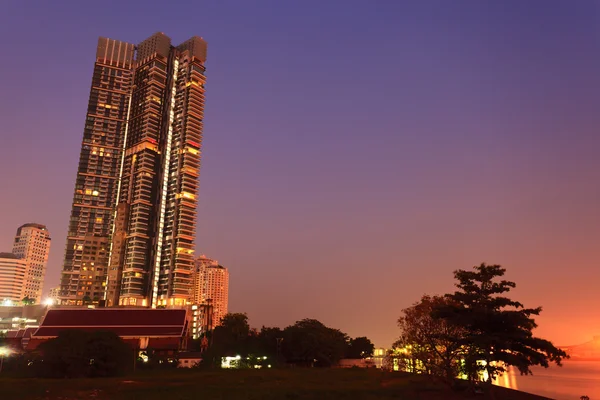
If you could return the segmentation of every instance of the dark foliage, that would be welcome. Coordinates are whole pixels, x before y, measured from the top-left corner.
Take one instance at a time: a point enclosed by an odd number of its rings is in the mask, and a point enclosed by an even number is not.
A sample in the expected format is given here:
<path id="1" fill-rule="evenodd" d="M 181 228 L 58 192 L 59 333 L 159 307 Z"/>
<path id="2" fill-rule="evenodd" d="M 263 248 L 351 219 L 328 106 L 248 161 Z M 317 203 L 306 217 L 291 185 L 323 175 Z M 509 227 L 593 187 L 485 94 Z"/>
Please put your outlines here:
<path id="1" fill-rule="evenodd" d="M 24 297 L 21 301 L 23 305 L 31 305 L 35 304 L 35 299 L 27 297 Z"/>
<path id="2" fill-rule="evenodd" d="M 247 315 L 242 313 L 229 313 L 224 316 L 220 325 L 215 328 L 210 334 L 209 339 L 210 346 L 203 354 L 202 367 L 216 367 L 220 366 L 222 357 L 239 355 L 245 358 L 251 352 L 253 345 L 254 335 L 249 326 Z"/>
<path id="3" fill-rule="evenodd" d="M 117 376 L 123 374 L 130 369 L 133 363 L 133 354 L 131 348 L 114 333 L 101 331 L 85 332 L 74 330 L 66 330 L 59 333 L 58 337 L 42 344 L 38 347 L 40 354 L 34 365 L 36 375 L 41 377 L 64 378 Z"/>
<path id="4" fill-rule="evenodd" d="M 347 335 L 337 329 L 329 328 L 317 320 L 311 319 L 304 319 L 284 329 L 283 353 L 288 362 L 305 366 L 317 366 L 328 367 L 336 364 L 345 354 L 348 339 Z"/>
<path id="5" fill-rule="evenodd" d="M 373 355 L 374 350 L 374 346 L 370 340 L 366 337 L 357 337 L 349 340 L 347 344 L 345 358 L 356 359 L 360 359 L 370 357 Z"/>
<path id="6" fill-rule="evenodd" d="M 238 366 L 243 368 L 248 366 L 261 365 L 274 367 L 285 364 L 292 364 L 302 366 L 332 366 L 348 354 L 360 358 L 371 356 L 375 347 L 366 337 L 350 339 L 341 331 L 327 327 L 319 321 L 311 319 L 305 319 L 283 329 L 275 327 L 264 327 L 259 331 L 250 328 L 246 314 L 227 314 L 223 319 L 221 325 L 217 327 L 208 335 L 209 347 L 203 353 L 202 367 L 219 367 L 222 357 L 229 356 L 234 357 L 239 355 L 241 359 Z M 200 339 L 192 343 L 191 348 L 195 349 L 199 348 Z"/>
<path id="7" fill-rule="evenodd" d="M 451 300 L 446 297 L 432 296 L 423 296 L 421 300 L 410 307 L 403 310 L 403 315 L 399 318 L 398 323 L 402 333 L 394 347 L 402 350 L 402 356 L 397 358 L 400 365 L 411 372 L 424 372 L 441 377 L 448 383 L 453 382 L 460 372 L 460 361 L 464 354 L 463 345 L 461 341 L 467 333 L 463 328 L 441 318 L 436 318 L 433 314 L 434 310 L 451 304 Z M 420 362 L 417 367 L 416 359 Z"/>
<path id="8" fill-rule="evenodd" d="M 504 276 L 506 270 L 498 265 L 480 264 L 471 271 L 459 270 L 454 273 L 459 291 L 446 296 L 451 302 L 441 305 L 435 312 L 436 316 L 455 326 L 464 328 L 467 332 L 465 336 L 456 340 L 468 350 L 465 362 L 466 372 L 471 379 L 476 379 L 476 375 L 484 369 L 488 374 L 489 383 L 499 374 L 505 372 L 505 366 L 514 366 L 523 374 L 531 374 L 530 367 L 534 365 L 548 367 L 551 362 L 561 365 L 561 361 L 568 357 L 565 352 L 557 348 L 549 341 L 533 336 L 532 330 L 538 326 L 532 316 L 540 314 L 542 308 L 526 308 L 520 303 L 501 295 L 516 287 L 514 282 L 498 279 Z"/>

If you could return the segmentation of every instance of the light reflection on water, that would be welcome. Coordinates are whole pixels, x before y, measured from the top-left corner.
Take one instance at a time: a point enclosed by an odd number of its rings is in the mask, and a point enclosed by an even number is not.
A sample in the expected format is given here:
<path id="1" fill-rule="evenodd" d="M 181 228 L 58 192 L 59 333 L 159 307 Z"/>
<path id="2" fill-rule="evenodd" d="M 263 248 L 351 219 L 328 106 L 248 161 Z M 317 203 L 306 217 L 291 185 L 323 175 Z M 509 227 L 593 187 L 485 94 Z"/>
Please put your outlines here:
<path id="1" fill-rule="evenodd" d="M 600 400 L 600 362 L 596 361 L 568 361 L 563 363 L 563 367 L 559 367 L 553 366 L 547 369 L 537 367 L 532 369 L 534 375 L 528 376 L 521 376 L 517 370 L 511 368 L 508 373 L 498 378 L 496 383 L 500 386 L 506 387 L 544 396 L 559 400 L 579 400 L 581 396 L 586 395 L 590 397 L 590 400 Z"/>

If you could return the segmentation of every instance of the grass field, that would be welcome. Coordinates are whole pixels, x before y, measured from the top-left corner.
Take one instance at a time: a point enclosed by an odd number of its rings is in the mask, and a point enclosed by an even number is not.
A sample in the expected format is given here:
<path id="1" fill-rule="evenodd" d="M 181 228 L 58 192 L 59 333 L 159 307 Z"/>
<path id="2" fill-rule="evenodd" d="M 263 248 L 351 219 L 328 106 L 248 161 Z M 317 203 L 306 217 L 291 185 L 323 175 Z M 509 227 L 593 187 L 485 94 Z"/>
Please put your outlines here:
<path id="1" fill-rule="evenodd" d="M 494 386 L 491 393 L 479 394 L 454 392 L 440 384 L 435 384 L 423 376 L 397 373 L 388 373 L 377 370 L 339 369 L 290 369 L 286 370 L 226 370 L 212 371 L 180 370 L 164 372 L 147 372 L 124 378 L 53 380 L 0 378 L 0 400 L 76 400 L 85 399 L 108 400 L 181 400 L 203 399 L 262 400 L 297 399 L 325 400 L 329 399 L 350 400 L 399 399 L 406 400 L 448 400 L 472 398 L 477 399 L 512 400 L 538 400 L 543 398 Z"/>

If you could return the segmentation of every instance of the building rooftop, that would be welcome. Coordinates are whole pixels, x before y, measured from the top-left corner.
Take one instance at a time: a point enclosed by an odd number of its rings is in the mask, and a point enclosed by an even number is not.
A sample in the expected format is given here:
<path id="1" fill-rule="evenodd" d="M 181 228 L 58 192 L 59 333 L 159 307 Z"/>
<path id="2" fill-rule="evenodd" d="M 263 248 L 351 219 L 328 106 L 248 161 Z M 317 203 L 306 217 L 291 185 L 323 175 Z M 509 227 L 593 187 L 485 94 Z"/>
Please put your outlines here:
<path id="1" fill-rule="evenodd" d="M 89 309 L 83 308 L 79 309 L 49 309 L 39 329 L 34 333 L 33 337 L 50 337 L 57 336 L 60 331 L 70 329 L 89 331 L 102 330 L 111 331 L 122 337 L 180 337 L 185 334 L 186 324 L 186 310 L 180 309 L 105 308 Z"/>
<path id="2" fill-rule="evenodd" d="M 42 230 L 47 231 L 47 227 L 45 225 L 36 223 L 26 223 L 18 228 L 17 231 L 16 235 L 19 236 L 21 235 L 21 232 L 23 228 L 27 228 L 29 227 L 36 228 Z"/>
<path id="3" fill-rule="evenodd" d="M 45 225 L 36 223 L 27 223 L 23 225 L 19 228 L 31 227 L 38 228 L 38 229 L 47 230 L 47 228 Z"/>
<path id="4" fill-rule="evenodd" d="M 0 252 L 0 258 L 11 259 L 19 259 L 21 258 L 12 253 L 6 252 Z"/>

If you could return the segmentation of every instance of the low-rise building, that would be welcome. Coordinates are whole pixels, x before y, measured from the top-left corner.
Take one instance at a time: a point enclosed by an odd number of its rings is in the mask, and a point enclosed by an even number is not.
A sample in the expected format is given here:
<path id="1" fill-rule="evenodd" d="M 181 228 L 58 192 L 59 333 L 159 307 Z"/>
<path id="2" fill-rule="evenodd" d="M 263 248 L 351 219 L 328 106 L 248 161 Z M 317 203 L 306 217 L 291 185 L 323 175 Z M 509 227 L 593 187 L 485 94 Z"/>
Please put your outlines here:
<path id="1" fill-rule="evenodd" d="M 201 362 L 202 358 L 200 352 L 180 352 L 178 355 L 178 368 L 191 368 L 197 366 Z"/>
<path id="2" fill-rule="evenodd" d="M 30 327 L 38 326 L 46 313 L 47 307 L 44 305 L 24 305 L 0 306 L 0 333 L 5 331 L 23 329 Z"/>
<path id="3" fill-rule="evenodd" d="M 185 347 L 188 333 L 187 314 L 186 309 L 158 309 L 136 308 L 50 308 L 38 329 L 32 335 L 27 345 L 27 350 L 34 350 L 43 342 L 57 337 L 60 332 L 66 329 L 88 331 L 110 331 L 115 333 L 136 351 L 149 350 L 165 354 L 174 354 Z"/>

